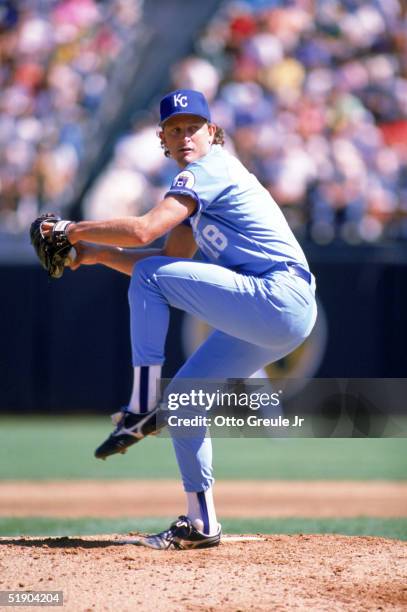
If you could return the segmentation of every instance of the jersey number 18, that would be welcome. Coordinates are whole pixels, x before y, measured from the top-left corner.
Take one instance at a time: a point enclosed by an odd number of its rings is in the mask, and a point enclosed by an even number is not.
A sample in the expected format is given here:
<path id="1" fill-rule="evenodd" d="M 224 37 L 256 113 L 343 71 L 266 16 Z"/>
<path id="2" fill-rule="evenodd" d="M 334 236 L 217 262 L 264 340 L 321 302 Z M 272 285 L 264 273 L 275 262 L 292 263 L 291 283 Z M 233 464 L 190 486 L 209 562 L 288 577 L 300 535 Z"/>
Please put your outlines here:
<path id="1" fill-rule="evenodd" d="M 219 257 L 221 251 L 223 251 L 228 246 L 228 241 L 225 235 L 213 224 L 209 224 L 204 228 L 202 232 L 202 236 L 213 248 L 208 247 L 211 252 L 216 258 Z"/>

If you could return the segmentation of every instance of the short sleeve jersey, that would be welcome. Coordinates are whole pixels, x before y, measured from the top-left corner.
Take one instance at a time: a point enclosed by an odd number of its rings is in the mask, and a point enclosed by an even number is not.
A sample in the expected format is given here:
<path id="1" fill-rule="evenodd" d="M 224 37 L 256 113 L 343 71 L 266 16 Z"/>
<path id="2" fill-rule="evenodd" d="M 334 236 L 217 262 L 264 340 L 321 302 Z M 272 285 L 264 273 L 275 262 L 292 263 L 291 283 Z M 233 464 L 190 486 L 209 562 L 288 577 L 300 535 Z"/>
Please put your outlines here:
<path id="1" fill-rule="evenodd" d="M 241 163 L 238 159 L 227 152 L 219 145 L 212 145 L 210 152 L 205 156 L 187 165 L 174 179 L 170 189 L 166 195 L 187 195 L 193 198 L 197 204 L 196 211 L 189 219 L 196 242 L 204 260 L 245 274 L 261 275 L 272 269 L 277 262 L 292 262 L 301 264 L 308 270 L 306 258 L 280 209 L 269 193 L 260 183 Z"/>

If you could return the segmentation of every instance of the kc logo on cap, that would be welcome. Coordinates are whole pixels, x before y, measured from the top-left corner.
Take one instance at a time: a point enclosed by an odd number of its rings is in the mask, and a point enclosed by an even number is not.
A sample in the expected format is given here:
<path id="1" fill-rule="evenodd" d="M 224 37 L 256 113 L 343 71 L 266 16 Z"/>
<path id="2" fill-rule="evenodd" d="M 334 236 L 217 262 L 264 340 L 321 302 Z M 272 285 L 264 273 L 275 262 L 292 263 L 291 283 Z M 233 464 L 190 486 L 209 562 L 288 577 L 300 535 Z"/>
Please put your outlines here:
<path id="1" fill-rule="evenodd" d="M 160 107 L 160 121 L 161 125 L 172 116 L 178 114 L 185 114 L 194 115 L 202 117 L 208 121 L 211 121 L 209 106 L 205 97 L 201 92 L 195 90 L 181 89 L 169 93 L 161 100 Z"/>
<path id="2" fill-rule="evenodd" d="M 174 107 L 180 106 L 184 108 L 188 107 L 188 99 L 186 95 L 182 95 L 179 93 L 173 95 L 173 99 Z"/>

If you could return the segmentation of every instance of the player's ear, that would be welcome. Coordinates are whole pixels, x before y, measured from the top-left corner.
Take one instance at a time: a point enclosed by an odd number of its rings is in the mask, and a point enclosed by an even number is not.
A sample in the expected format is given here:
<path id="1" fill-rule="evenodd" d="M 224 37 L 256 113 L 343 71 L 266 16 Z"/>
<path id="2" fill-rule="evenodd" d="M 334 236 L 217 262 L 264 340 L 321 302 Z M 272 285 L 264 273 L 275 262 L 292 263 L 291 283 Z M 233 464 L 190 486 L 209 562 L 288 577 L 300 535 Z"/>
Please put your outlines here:
<path id="1" fill-rule="evenodd" d="M 168 157 L 170 156 L 168 148 L 166 142 L 164 132 L 161 128 L 158 128 L 156 133 L 157 133 L 158 138 L 160 139 L 160 143 L 161 147 L 164 151 L 165 156 Z"/>
<path id="2" fill-rule="evenodd" d="M 164 131 L 160 128 L 158 128 L 157 131 L 157 135 L 160 140 L 162 146 L 165 145 L 165 140 Z"/>
<path id="3" fill-rule="evenodd" d="M 210 144 L 213 144 L 214 136 L 215 138 L 216 129 L 217 129 L 216 125 L 212 123 L 208 123 L 208 130 L 210 138 Z"/>

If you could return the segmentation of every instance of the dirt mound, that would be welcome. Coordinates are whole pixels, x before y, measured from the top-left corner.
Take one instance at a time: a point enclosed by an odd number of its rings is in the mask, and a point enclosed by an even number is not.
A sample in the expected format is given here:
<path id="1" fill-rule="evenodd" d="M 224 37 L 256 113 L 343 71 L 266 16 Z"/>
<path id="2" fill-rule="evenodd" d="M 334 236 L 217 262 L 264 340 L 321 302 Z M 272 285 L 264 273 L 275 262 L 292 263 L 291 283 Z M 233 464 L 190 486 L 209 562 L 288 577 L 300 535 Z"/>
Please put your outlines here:
<path id="1" fill-rule="evenodd" d="M 342 610 L 340 611 L 407 610 L 407 543 L 371 537 L 352 537 L 329 535 L 261 536 L 260 540 L 234 541 L 227 537 L 219 548 L 199 551 L 154 551 L 132 545 L 119 544 L 122 535 L 53 538 L 0 538 L 0 590 L 63 590 L 65 610 L 71 612 L 110 610 L 146 612 L 223 611 Z M 215 493 L 219 515 L 224 517 L 289 516 L 406 516 L 406 483 L 367 482 L 221 482 L 217 482 Z M 179 483 L 154 481 L 0 482 L 1 514 L 12 516 L 96 516 L 100 517 L 178 515 L 184 506 L 184 496 Z"/>
<path id="2" fill-rule="evenodd" d="M 93 610 L 150 611 L 223 611 L 340 610 L 407 610 L 407 545 L 399 541 L 370 537 L 353 537 L 329 535 L 264 536 L 260 541 L 235 542 L 225 541 L 219 548 L 199 551 L 155 551 L 130 545 L 119 545 L 120 535 L 67 538 L 0 538 L 0 590 L 62 590 L 64 594 L 64 610 L 74 612 Z"/>

